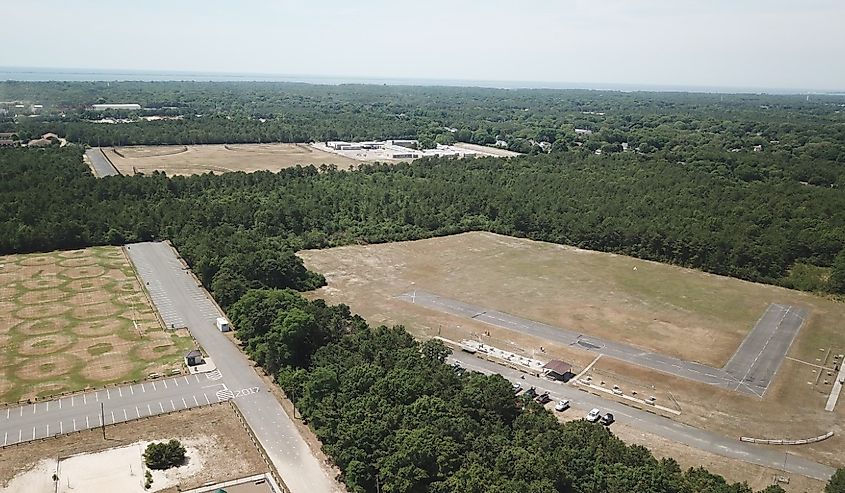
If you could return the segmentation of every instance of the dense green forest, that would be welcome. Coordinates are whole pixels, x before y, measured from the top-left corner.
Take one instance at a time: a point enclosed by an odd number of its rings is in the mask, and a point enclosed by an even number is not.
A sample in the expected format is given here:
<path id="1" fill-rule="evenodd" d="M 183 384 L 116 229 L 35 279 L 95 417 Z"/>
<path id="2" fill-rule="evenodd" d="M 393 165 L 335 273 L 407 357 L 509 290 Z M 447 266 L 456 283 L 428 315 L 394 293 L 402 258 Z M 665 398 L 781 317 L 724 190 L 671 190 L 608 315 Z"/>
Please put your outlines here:
<path id="1" fill-rule="evenodd" d="M 73 148 L 35 150 L 15 149 L 0 151 L 0 190 L 4 207 L 0 211 L 0 252 L 28 252 L 169 237 L 225 307 L 251 287 L 308 288 L 322 283 L 319 275 L 306 272 L 294 251 L 357 242 L 379 242 L 414 239 L 474 230 L 486 230 L 695 267 L 715 273 L 809 290 L 843 292 L 845 287 L 845 197 L 838 188 L 807 186 L 781 176 L 748 182 L 736 170 L 683 165 L 626 153 L 609 156 L 558 154 L 530 156 L 506 160 L 490 158 L 470 160 L 428 159 L 394 166 L 370 165 L 351 173 L 311 167 L 287 169 L 277 174 L 266 172 L 168 178 L 163 175 L 95 179 L 81 162 L 81 149 Z"/>

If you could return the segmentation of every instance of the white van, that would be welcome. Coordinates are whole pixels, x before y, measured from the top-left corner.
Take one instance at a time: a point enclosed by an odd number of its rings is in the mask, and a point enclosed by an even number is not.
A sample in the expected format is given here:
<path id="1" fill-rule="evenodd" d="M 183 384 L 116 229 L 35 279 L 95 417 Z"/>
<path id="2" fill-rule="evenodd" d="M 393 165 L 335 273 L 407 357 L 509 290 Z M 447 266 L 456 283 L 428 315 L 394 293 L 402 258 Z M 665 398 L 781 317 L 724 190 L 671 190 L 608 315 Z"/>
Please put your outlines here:
<path id="1" fill-rule="evenodd" d="M 217 329 L 221 332 L 227 332 L 231 330 L 229 323 L 226 319 L 222 318 L 217 318 L 216 321 L 216 325 Z"/>

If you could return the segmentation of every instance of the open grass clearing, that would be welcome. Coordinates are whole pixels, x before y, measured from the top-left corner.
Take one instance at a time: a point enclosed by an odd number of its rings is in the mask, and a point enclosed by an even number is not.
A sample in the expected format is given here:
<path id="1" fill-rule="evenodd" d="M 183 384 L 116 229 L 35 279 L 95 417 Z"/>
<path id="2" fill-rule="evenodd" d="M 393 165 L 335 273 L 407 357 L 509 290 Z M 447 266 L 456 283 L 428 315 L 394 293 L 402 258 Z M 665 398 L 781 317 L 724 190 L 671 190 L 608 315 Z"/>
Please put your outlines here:
<path id="1" fill-rule="evenodd" d="M 131 175 L 137 172 L 148 174 L 159 170 L 170 176 L 199 174 L 209 172 L 217 174 L 234 171 L 252 172 L 262 170 L 276 172 L 282 169 L 302 165 L 334 165 L 341 169 L 347 169 L 358 164 L 357 160 L 320 150 L 305 144 L 225 144 L 154 146 L 135 146 L 104 149 L 105 154 L 122 175 Z"/>
<path id="2" fill-rule="evenodd" d="M 97 247 L 77 251 L 0 257 L 0 284 L 4 289 L 4 310 L 0 311 L 0 337 L 3 343 L 0 349 L 0 401 L 9 403 L 131 380 L 141 379 L 152 373 L 159 373 L 181 366 L 183 353 L 194 345 L 190 337 L 163 329 L 134 275 L 131 264 L 118 247 Z"/>

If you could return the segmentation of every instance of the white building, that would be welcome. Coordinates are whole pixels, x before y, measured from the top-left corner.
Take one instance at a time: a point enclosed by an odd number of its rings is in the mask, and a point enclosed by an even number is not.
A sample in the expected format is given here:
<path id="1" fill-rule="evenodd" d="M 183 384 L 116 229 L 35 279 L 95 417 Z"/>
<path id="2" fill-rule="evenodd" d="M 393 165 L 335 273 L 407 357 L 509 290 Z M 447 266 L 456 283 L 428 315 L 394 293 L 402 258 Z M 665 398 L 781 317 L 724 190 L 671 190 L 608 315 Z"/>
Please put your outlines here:
<path id="1" fill-rule="evenodd" d="M 100 111 L 112 109 L 117 110 L 141 110 L 141 104 L 129 103 L 107 103 L 105 104 L 93 104 L 92 107 L 95 111 Z"/>

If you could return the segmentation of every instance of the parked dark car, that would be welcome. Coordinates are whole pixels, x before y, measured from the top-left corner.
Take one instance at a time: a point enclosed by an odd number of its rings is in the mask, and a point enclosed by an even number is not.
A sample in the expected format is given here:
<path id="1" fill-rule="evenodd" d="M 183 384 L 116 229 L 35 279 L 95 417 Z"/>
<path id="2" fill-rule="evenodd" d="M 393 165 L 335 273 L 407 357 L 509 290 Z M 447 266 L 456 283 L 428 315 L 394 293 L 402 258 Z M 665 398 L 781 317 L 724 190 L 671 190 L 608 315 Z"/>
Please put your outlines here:
<path id="1" fill-rule="evenodd" d="M 530 387 L 529 389 L 525 391 L 523 395 L 530 399 L 532 399 L 537 396 L 537 393 L 535 387 Z"/>
<path id="2" fill-rule="evenodd" d="M 546 392 L 536 397 L 535 400 L 538 404 L 543 405 L 551 401 L 552 400 L 548 392 Z"/>
<path id="3" fill-rule="evenodd" d="M 602 425 L 608 426 L 614 422 L 615 421 L 614 417 L 612 413 L 606 413 L 605 415 L 601 417 L 600 421 Z"/>

